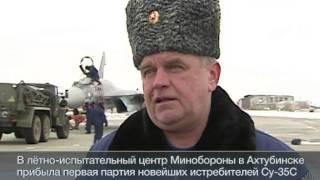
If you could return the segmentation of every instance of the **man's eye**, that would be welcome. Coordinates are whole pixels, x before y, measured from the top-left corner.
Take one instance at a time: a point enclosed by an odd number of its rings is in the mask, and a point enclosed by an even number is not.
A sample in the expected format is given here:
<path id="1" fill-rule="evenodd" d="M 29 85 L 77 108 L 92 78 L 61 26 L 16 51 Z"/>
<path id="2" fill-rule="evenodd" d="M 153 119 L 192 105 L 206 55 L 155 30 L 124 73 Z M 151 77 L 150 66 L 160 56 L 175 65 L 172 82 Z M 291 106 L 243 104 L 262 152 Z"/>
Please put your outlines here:
<path id="1" fill-rule="evenodd" d="M 149 68 L 150 69 L 146 69 L 142 71 L 142 76 L 145 77 L 149 76 L 155 71 L 153 69 Z"/>

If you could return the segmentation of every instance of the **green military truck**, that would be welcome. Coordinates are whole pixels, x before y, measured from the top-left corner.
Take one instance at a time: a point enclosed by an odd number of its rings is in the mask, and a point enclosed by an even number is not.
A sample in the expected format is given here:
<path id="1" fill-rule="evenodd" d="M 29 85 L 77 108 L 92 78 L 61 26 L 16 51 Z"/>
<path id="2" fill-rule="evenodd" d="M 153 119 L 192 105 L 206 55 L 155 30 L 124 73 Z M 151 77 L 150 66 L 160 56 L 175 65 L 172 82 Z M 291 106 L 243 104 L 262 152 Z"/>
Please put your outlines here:
<path id="1" fill-rule="evenodd" d="M 63 98 L 59 96 L 57 87 L 48 83 L 43 84 L 37 83 L 24 83 L 22 80 L 19 84 L 9 83 L 0 83 L 0 141 L 3 133 L 5 134 L 14 133 L 17 138 L 25 138 L 27 144 L 36 144 L 39 142 L 46 142 L 48 141 L 51 130 L 55 130 L 58 138 L 63 139 L 68 138 L 69 132 L 69 123 L 65 114 L 66 112 L 66 104 L 63 103 Z"/>

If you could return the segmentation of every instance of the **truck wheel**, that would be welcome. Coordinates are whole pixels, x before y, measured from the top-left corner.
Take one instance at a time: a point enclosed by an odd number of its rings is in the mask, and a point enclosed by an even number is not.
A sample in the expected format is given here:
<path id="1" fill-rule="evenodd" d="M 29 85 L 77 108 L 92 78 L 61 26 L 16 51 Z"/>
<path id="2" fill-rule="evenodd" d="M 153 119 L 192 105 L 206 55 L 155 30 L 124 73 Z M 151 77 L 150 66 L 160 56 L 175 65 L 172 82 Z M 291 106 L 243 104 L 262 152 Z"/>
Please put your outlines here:
<path id="1" fill-rule="evenodd" d="M 40 142 L 47 142 L 49 138 L 50 134 L 51 126 L 50 122 L 50 118 L 46 115 L 43 115 L 41 121 L 42 122 L 41 125 L 41 131 Z"/>
<path id="2" fill-rule="evenodd" d="M 25 131 L 25 137 L 26 143 L 31 144 L 37 144 L 39 142 L 41 133 L 41 121 L 38 115 L 34 115 L 34 117 L 32 123 L 32 127 L 30 128 L 26 128 Z"/>
<path id="3" fill-rule="evenodd" d="M 21 129 L 17 129 L 14 133 L 15 137 L 18 138 L 24 138 L 24 137 L 23 133 Z"/>
<path id="4" fill-rule="evenodd" d="M 57 137 L 60 139 L 64 139 L 68 138 L 69 132 L 69 124 L 66 124 L 62 126 L 57 126 L 56 129 Z"/>

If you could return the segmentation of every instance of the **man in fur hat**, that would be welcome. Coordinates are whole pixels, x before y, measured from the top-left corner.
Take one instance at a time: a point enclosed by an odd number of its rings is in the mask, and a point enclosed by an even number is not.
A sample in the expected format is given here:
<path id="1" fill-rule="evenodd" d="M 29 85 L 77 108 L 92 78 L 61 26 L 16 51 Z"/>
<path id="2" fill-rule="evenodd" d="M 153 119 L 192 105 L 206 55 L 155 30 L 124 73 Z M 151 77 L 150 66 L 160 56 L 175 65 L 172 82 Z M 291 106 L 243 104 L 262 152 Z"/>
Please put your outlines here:
<path id="1" fill-rule="evenodd" d="M 139 111 L 130 116 L 120 127 L 117 131 L 104 138 L 107 143 L 103 148 L 101 143 L 95 146 L 107 150 L 167 150 L 172 149 L 209 150 L 255 150 L 259 149 L 282 150 L 289 149 L 286 145 L 278 140 L 262 132 L 255 129 L 254 124 L 250 116 L 233 103 L 225 90 L 218 85 L 221 69 L 218 60 L 220 53 L 219 43 L 220 25 L 220 9 L 218 0 L 175 0 L 130 0 L 126 8 L 127 18 L 127 28 L 130 44 L 132 49 L 134 65 L 141 73 L 146 108 Z M 267 147 L 265 141 L 271 141 Z"/>
<path id="2" fill-rule="evenodd" d="M 95 151 L 108 150 L 212 150 L 239 150 L 243 151 L 270 150 L 292 151 L 286 144 L 267 134 L 255 129 L 254 123 L 250 116 L 239 108 L 231 99 L 225 90 L 218 85 L 221 69 L 218 59 L 220 55 L 219 41 L 220 27 L 220 8 L 218 0 L 129 0 L 126 10 L 128 35 L 133 55 L 134 66 L 141 72 L 145 103 L 145 108 L 133 114 L 115 131 L 106 136 L 90 149 Z"/>

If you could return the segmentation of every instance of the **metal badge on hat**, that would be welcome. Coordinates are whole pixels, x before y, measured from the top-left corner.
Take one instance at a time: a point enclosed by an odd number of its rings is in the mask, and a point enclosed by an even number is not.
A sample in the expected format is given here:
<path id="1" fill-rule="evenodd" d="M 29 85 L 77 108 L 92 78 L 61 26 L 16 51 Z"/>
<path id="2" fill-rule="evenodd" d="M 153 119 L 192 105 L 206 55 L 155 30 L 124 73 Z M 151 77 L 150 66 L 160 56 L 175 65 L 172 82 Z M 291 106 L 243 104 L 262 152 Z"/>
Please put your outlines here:
<path id="1" fill-rule="evenodd" d="M 160 15 L 158 11 L 156 10 L 154 10 L 150 12 L 148 17 L 149 23 L 154 24 L 155 24 L 159 21 L 159 17 Z"/>

